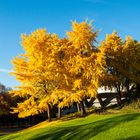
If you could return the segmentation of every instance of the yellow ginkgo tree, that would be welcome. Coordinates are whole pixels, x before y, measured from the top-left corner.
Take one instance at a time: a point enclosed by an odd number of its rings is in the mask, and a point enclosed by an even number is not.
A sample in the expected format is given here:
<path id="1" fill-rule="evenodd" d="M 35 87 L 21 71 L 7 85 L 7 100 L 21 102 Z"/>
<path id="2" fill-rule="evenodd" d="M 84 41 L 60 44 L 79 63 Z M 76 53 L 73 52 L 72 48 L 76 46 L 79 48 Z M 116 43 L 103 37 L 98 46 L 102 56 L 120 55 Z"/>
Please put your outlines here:
<path id="1" fill-rule="evenodd" d="M 104 58 L 103 51 L 99 51 L 94 45 L 98 32 L 93 30 L 94 29 L 91 24 L 86 22 L 78 23 L 75 20 L 72 24 L 72 31 L 67 32 L 67 33 L 69 44 L 65 51 L 67 59 L 66 66 L 67 71 L 69 75 L 66 75 L 68 80 L 68 85 L 65 86 L 68 87 L 66 96 L 61 102 L 58 106 L 62 107 L 66 105 L 70 105 L 74 103 L 75 102 L 79 104 L 81 109 L 81 113 L 85 115 L 85 111 L 83 101 L 87 98 L 88 98 L 96 97 L 97 93 L 97 90 L 99 86 L 99 79 L 101 78 L 104 71 L 105 60 Z"/>
<path id="2" fill-rule="evenodd" d="M 102 80 L 102 85 L 107 87 L 110 88 L 115 88 L 119 96 L 119 102 L 121 102 L 121 93 L 122 91 L 126 91 L 127 95 L 129 96 L 130 87 L 137 85 L 137 89 L 139 89 L 140 77 L 139 73 L 140 69 L 139 60 L 140 62 L 140 46 L 139 42 L 136 41 L 131 38 L 133 37 L 127 36 L 125 41 L 124 42 L 120 36 L 118 36 L 117 32 L 113 32 L 112 34 L 108 34 L 105 39 L 101 44 L 99 48 L 100 50 L 104 51 L 105 56 L 106 60 L 106 72 Z"/>
<path id="3" fill-rule="evenodd" d="M 122 54 L 123 45 L 124 45 L 123 41 L 119 35 L 118 36 L 117 32 L 113 32 L 112 34 L 107 34 L 105 40 L 102 41 L 100 45 L 99 49 L 103 51 L 105 55 L 106 63 L 106 71 L 102 80 L 101 81 L 102 86 L 106 87 L 110 89 L 115 88 L 118 94 L 118 103 L 122 102 L 121 101 L 121 91 L 122 83 L 124 76 L 123 78 L 121 71 L 120 73 L 120 69 L 122 64 L 123 59 L 121 58 L 123 57 Z"/>
<path id="4" fill-rule="evenodd" d="M 66 42 L 64 41 L 59 39 L 57 35 L 47 33 L 45 29 L 39 29 L 41 30 L 37 30 L 30 35 L 22 35 L 22 41 L 21 43 L 25 51 L 25 53 L 15 58 L 12 62 L 14 66 L 14 71 L 12 74 L 16 76 L 17 80 L 21 83 L 20 87 L 19 85 L 16 90 L 11 91 L 14 95 L 18 95 L 24 98 L 24 102 L 19 103 L 16 109 L 15 107 L 13 111 L 19 113 L 19 117 L 23 117 L 32 115 L 40 113 L 47 110 L 48 114 L 48 118 L 50 119 L 50 111 L 51 107 L 56 99 L 55 96 L 51 96 L 56 87 L 57 88 L 58 79 L 61 79 L 62 71 L 63 70 L 61 65 L 59 65 L 59 49 L 61 46 L 62 42 Z"/>
<path id="5" fill-rule="evenodd" d="M 74 103 L 80 104 L 82 113 L 83 115 L 85 112 L 83 102 L 83 100 L 87 98 L 91 98 L 96 96 L 99 85 L 99 79 L 101 78 L 104 71 L 105 60 L 103 55 L 104 51 L 99 51 L 94 45 L 96 38 L 98 32 L 94 31 L 91 23 L 84 22 L 78 23 L 74 21 L 72 24 L 72 31 L 67 32 L 67 37 L 60 39 L 56 34 L 52 34 L 48 33 L 45 29 L 41 29 L 37 30 L 29 35 L 23 34 L 21 43 L 25 52 L 14 59 L 12 61 L 14 68 L 13 67 L 14 72 L 12 74 L 16 76 L 16 79 L 20 82 L 20 86 L 17 86 L 16 90 L 11 91 L 11 94 L 16 95 L 23 97 L 24 101 L 19 103 L 18 103 L 17 107 L 13 109 L 15 113 L 19 113 L 19 117 L 24 117 L 37 114 L 46 111 L 48 112 L 48 118 L 51 119 L 51 110 L 54 105 L 60 108 L 71 105 Z"/>
<path id="6" fill-rule="evenodd" d="M 139 97 L 140 87 L 140 43 L 138 41 L 134 40 L 133 39 L 131 36 L 127 36 L 125 41 L 124 44 L 122 56 L 123 56 L 123 60 L 124 64 L 123 62 L 122 67 L 120 70 L 123 74 L 125 78 L 125 84 L 128 97 L 129 101 L 131 97 L 131 93 L 135 92 L 133 90 L 134 86 L 136 89 L 136 93 L 139 93 L 137 94 Z"/>

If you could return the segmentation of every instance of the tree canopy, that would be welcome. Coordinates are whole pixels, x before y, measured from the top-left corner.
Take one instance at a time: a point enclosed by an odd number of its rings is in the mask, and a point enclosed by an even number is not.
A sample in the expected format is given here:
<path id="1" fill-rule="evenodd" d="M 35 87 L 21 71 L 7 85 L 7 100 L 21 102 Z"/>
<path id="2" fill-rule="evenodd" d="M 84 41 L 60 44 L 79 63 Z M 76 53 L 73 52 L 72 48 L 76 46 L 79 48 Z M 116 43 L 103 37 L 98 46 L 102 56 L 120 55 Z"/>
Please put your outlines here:
<path id="1" fill-rule="evenodd" d="M 67 32 L 67 37 L 60 39 L 56 34 L 52 34 L 48 33 L 45 29 L 39 29 L 29 35 L 23 34 L 21 43 L 24 49 L 25 53 L 20 55 L 15 58 L 12 62 L 14 66 L 14 71 L 12 74 L 16 76 L 17 80 L 22 84 L 16 88 L 18 89 L 12 91 L 13 94 L 23 97 L 25 101 L 18 104 L 17 108 L 13 108 L 15 113 L 19 113 L 19 117 L 23 117 L 40 113 L 47 110 L 49 112 L 50 108 L 56 105 L 61 108 L 72 105 L 74 102 L 79 103 L 87 97 L 95 97 L 99 86 L 99 79 L 101 78 L 104 71 L 105 60 L 104 58 L 103 51 L 99 51 L 94 45 L 98 32 L 94 30 L 91 23 L 83 22 L 79 24 L 75 20 L 72 24 L 72 31 Z"/>
<path id="2" fill-rule="evenodd" d="M 20 86 L 17 86 L 16 89 L 11 91 L 10 93 L 15 96 L 19 96 L 25 99 L 21 102 L 19 102 L 16 108 L 13 108 L 13 112 L 19 114 L 19 117 L 24 117 L 41 113 L 47 110 L 48 114 L 48 118 L 51 118 L 51 110 L 55 105 L 59 109 L 70 106 L 74 103 L 81 104 L 81 111 L 83 107 L 83 101 L 88 98 L 96 97 L 98 88 L 102 86 L 110 88 L 110 89 L 115 88 L 119 95 L 121 100 L 121 94 L 122 90 L 126 89 L 128 94 L 130 93 L 130 87 L 136 87 L 137 91 L 140 90 L 140 64 L 139 66 L 140 58 L 140 46 L 139 42 L 134 40 L 129 36 L 126 37 L 125 42 L 115 31 L 111 34 L 107 34 L 105 40 L 102 41 L 98 47 L 96 40 L 99 31 L 95 31 L 93 25 L 92 27 L 92 22 L 86 22 L 86 21 L 79 23 L 73 20 L 72 25 L 72 30 L 67 32 L 65 37 L 61 38 L 56 34 L 52 34 L 46 31 L 46 29 L 38 29 L 30 34 L 29 35 L 23 34 L 21 44 L 25 52 L 16 57 L 12 60 L 13 66 L 13 72 L 12 73 L 20 83 Z"/>

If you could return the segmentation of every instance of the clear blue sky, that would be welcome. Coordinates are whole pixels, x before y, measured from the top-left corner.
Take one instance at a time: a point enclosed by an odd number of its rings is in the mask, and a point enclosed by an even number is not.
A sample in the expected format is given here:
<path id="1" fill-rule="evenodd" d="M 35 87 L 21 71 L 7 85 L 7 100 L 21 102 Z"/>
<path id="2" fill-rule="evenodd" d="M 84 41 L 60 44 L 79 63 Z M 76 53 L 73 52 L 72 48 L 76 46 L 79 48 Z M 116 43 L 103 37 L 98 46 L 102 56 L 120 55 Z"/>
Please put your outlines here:
<path id="1" fill-rule="evenodd" d="M 140 0 L 0 0 L 0 59 L 0 82 L 8 86 L 13 87 L 19 84 L 13 77 L 8 74 L 8 71 L 12 69 L 11 59 L 23 52 L 22 48 L 20 45 L 20 37 L 21 33 L 29 33 L 33 31 L 38 28 L 43 28 L 45 27 L 48 31 L 52 33 L 57 33 L 61 37 L 65 36 L 65 31 L 70 30 L 71 28 L 71 20 L 75 20 L 79 22 L 89 18 L 89 20 L 94 20 L 94 25 L 96 29 L 100 29 L 101 31 L 97 39 L 100 43 L 100 41 L 105 38 L 105 33 L 110 33 L 115 29 L 124 39 L 127 34 L 132 36 L 139 41 L 140 41 Z"/>

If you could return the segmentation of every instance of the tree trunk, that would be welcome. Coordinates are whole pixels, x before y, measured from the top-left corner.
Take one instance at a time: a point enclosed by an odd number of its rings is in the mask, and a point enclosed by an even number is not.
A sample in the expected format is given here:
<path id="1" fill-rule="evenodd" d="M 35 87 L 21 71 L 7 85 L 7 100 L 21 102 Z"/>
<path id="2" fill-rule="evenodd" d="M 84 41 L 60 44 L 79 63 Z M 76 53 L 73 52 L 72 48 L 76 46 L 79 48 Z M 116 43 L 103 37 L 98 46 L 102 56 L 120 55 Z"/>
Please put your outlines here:
<path id="1" fill-rule="evenodd" d="M 121 105 L 121 95 L 120 84 L 119 84 L 117 88 L 117 95 L 118 93 L 117 101 L 118 105 Z"/>
<path id="2" fill-rule="evenodd" d="M 91 106 L 91 102 L 87 100 L 89 99 L 86 99 L 84 100 L 85 104 L 86 108 L 92 107 Z"/>
<path id="3" fill-rule="evenodd" d="M 79 103 L 75 103 L 77 104 L 77 109 L 79 113 L 80 111 L 80 107 Z"/>
<path id="4" fill-rule="evenodd" d="M 95 97 L 92 97 L 90 101 L 90 107 L 91 107 L 96 99 Z"/>
<path id="5" fill-rule="evenodd" d="M 138 99 L 140 96 L 140 84 L 137 84 L 136 87 L 136 95 Z"/>
<path id="6" fill-rule="evenodd" d="M 122 93 L 118 92 L 117 101 L 118 105 L 121 105 L 121 94 Z"/>
<path id="7" fill-rule="evenodd" d="M 31 116 L 29 116 L 28 120 L 29 124 L 32 124 L 31 120 Z"/>
<path id="8" fill-rule="evenodd" d="M 83 101 L 80 102 L 81 115 L 82 116 L 84 116 L 86 113 L 85 107 Z"/>
<path id="9" fill-rule="evenodd" d="M 58 118 L 60 119 L 62 116 L 62 112 L 61 108 L 58 107 Z"/>
<path id="10" fill-rule="evenodd" d="M 31 117 L 32 121 L 32 122 L 30 123 L 35 124 L 35 116 L 33 116 Z"/>
<path id="11" fill-rule="evenodd" d="M 131 97 L 130 98 L 129 86 L 129 81 L 130 80 L 126 79 L 126 84 L 127 96 L 127 100 L 130 101 Z"/>
<path id="12" fill-rule="evenodd" d="M 48 121 L 51 121 L 51 108 L 49 104 L 48 105 L 47 113 L 48 115 Z"/>
<path id="13" fill-rule="evenodd" d="M 100 104 L 102 109 L 105 109 L 104 103 L 103 103 L 102 99 L 98 93 L 97 98 Z"/>

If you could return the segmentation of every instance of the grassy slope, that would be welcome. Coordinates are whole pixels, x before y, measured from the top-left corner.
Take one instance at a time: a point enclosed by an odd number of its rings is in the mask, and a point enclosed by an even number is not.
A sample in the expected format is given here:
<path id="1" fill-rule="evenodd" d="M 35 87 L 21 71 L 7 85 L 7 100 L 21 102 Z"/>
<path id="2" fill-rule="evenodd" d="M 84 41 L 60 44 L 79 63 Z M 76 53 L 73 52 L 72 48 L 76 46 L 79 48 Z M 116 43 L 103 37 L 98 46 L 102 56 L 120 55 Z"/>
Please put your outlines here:
<path id="1" fill-rule="evenodd" d="M 98 140 L 125 140 L 130 139 L 134 140 L 136 139 L 140 139 L 140 113 L 134 113 L 130 114 L 120 114 L 100 115 L 90 115 L 84 118 L 78 118 L 73 120 L 65 121 L 55 121 L 50 123 L 46 122 L 43 122 L 38 125 L 24 130 L 17 133 L 3 136 L 0 137 L 0 140 L 51 140 L 58 140 L 63 139 L 63 140 L 67 139 L 72 140 L 79 140 L 77 139 L 86 140 L 93 140 L 91 139 Z"/>

